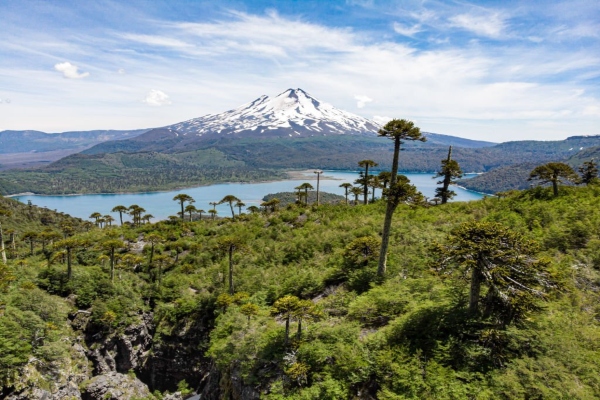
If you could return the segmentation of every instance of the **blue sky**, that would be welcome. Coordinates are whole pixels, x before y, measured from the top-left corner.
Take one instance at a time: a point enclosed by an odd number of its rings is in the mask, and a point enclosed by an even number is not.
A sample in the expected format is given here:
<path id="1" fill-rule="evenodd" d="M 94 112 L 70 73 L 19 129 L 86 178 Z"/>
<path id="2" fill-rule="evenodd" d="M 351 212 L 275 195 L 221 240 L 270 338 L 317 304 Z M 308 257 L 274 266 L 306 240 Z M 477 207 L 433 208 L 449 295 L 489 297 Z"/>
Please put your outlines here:
<path id="1" fill-rule="evenodd" d="M 551 140 L 582 134 L 600 134 L 600 1 L 399 1 L 357 0 L 335 1 L 232 1 L 49 1 L 5 0 L 0 3 L 2 39 L 0 43 L 0 129 L 33 129 L 51 132 L 74 130 L 147 128 L 162 126 L 205 115 L 229 110 L 265 94 L 273 96 L 289 88 L 302 88 L 322 101 L 382 123 L 392 118 L 409 118 L 425 131 L 493 141 L 532 139 Z"/>

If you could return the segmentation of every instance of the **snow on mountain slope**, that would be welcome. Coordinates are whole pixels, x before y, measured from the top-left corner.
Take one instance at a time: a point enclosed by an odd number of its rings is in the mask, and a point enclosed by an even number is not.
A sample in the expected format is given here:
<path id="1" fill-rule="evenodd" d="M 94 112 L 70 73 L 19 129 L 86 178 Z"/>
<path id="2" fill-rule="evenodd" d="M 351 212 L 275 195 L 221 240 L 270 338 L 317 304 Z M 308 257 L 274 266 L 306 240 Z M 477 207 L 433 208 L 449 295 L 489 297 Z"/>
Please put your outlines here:
<path id="1" fill-rule="evenodd" d="M 207 135 L 222 134 L 248 137 L 265 136 L 318 136 L 332 134 L 375 135 L 379 128 L 377 124 L 365 118 L 337 109 L 331 105 L 319 101 L 301 89 L 289 89 L 273 98 L 264 95 L 251 102 L 229 111 L 214 115 L 208 115 L 172 125 L 167 127 L 181 135 L 201 137 Z"/>

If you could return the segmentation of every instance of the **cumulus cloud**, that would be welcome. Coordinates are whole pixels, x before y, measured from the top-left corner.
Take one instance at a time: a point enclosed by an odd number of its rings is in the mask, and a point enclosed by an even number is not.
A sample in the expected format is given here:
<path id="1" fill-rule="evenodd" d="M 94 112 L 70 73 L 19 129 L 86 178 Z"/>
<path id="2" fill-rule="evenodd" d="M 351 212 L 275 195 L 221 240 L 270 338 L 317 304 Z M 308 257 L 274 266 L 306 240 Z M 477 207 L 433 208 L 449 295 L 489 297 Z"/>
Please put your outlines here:
<path id="1" fill-rule="evenodd" d="M 357 106 L 358 108 L 362 108 L 368 103 L 373 101 L 374 100 L 364 95 L 355 95 L 354 97 L 357 101 Z"/>
<path id="2" fill-rule="evenodd" d="M 62 73 L 64 78 L 71 79 L 81 79 L 89 76 L 89 73 L 87 72 L 80 73 L 78 66 L 74 65 L 69 62 L 64 62 L 62 63 L 58 63 L 53 66 L 55 70 Z"/>
<path id="3" fill-rule="evenodd" d="M 159 90 L 151 89 L 147 94 L 144 100 L 141 100 L 148 105 L 153 106 L 157 106 L 170 105 L 171 103 L 169 96 L 165 93 Z"/>

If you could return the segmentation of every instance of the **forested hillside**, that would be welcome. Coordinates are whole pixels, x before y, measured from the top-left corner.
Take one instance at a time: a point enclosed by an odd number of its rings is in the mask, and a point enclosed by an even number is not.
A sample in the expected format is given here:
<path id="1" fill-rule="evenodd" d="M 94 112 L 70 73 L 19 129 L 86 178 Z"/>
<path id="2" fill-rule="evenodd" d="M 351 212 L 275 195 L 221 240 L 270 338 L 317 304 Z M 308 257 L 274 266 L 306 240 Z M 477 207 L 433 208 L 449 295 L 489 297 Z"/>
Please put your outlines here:
<path id="1" fill-rule="evenodd" d="M 198 149 L 173 150 L 178 139 L 172 137 L 151 143 L 141 142 L 150 151 L 136 152 L 139 148 L 128 148 L 132 144 L 139 144 L 140 138 L 123 141 L 106 142 L 81 154 L 75 154 L 38 169 L 5 171 L 0 172 L 0 193 L 4 195 L 28 192 L 40 194 L 101 193 L 153 191 L 196 186 L 208 183 L 268 180 L 286 176 L 282 170 L 314 168 L 331 169 L 354 169 L 360 160 L 371 159 L 378 163 L 381 170 L 390 170 L 392 147 L 389 140 L 379 137 L 327 136 L 303 138 L 244 139 L 218 138 L 198 142 Z M 579 152 L 579 148 L 598 147 L 600 137 L 575 137 L 562 141 L 543 142 L 535 141 L 512 142 L 486 147 L 453 147 L 453 157 L 465 172 L 485 172 L 525 162 L 536 164 L 565 160 Z M 405 143 L 398 170 L 406 172 L 433 172 L 438 170 L 440 160 L 446 156 L 448 148 L 437 135 L 429 142 Z M 516 176 L 512 171 L 505 174 L 500 170 L 488 179 L 483 177 L 460 184 L 482 192 L 493 193 L 509 187 L 493 185 L 510 184 L 513 189 Z M 448 137 L 443 140 L 470 146 L 482 145 L 475 141 L 462 142 Z M 125 152 L 110 152 L 118 148 Z M 102 148 L 109 153 L 98 153 Z"/>
<path id="2" fill-rule="evenodd" d="M 44 243 L 34 235 L 43 231 L 42 211 L 29 214 L 26 206 L 3 200 L 2 209 L 18 207 L 19 211 L 0 216 L 1 225 L 16 231 L 15 249 L 7 252 L 8 266 L 0 265 L 0 385 L 3 398 L 33 398 L 34 389 L 51 393 L 67 393 L 74 398 L 99 398 L 115 385 L 123 390 L 123 398 L 161 398 L 159 391 L 199 392 L 203 399 L 468 399 L 591 399 L 600 397 L 600 319 L 600 232 L 600 186 L 562 187 L 558 198 L 544 187 L 473 202 L 439 205 L 401 204 L 394 214 L 386 275 L 377 276 L 377 259 L 385 207 L 384 200 L 367 205 L 295 205 L 229 219 L 173 220 L 150 224 L 95 227 L 86 232 L 66 232 L 67 238 Z M 165 204 L 176 212 L 178 204 Z M 23 219 L 32 225 L 22 229 Z M 474 263 L 482 256 L 486 264 Z"/>
<path id="3" fill-rule="evenodd" d="M 486 173 L 471 179 L 464 179 L 459 181 L 460 185 L 470 190 L 493 194 L 499 192 L 511 190 L 519 190 L 529 188 L 533 183 L 528 180 L 530 172 L 539 164 L 535 162 L 531 161 L 494 169 Z M 600 159 L 600 146 L 597 146 L 584 149 L 567 158 L 557 157 L 550 160 L 555 161 L 563 161 L 577 170 L 583 163 L 592 159 L 596 160 Z"/>

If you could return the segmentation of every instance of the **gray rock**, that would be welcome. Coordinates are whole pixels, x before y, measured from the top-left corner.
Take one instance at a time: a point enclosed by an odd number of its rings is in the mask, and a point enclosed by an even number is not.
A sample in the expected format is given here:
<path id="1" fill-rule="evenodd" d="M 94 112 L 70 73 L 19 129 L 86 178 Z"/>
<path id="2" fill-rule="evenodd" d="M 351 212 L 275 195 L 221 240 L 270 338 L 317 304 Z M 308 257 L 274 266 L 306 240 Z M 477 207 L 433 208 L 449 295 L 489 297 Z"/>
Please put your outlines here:
<path id="1" fill-rule="evenodd" d="M 93 362 L 96 374 L 106 374 L 110 372 L 115 372 L 126 373 L 131 370 L 137 370 L 144 362 L 152 343 L 152 334 L 154 328 L 152 324 L 152 314 L 143 314 L 138 323 L 128 326 L 123 333 L 115 335 L 110 335 L 91 346 L 93 350 L 88 351 L 88 358 Z M 91 338 L 93 341 L 97 338 Z"/>
<path id="2" fill-rule="evenodd" d="M 135 377 L 114 372 L 97 376 L 91 379 L 85 386 L 82 393 L 82 400 L 129 400 L 133 398 L 145 397 L 151 395 L 147 386 Z"/>

